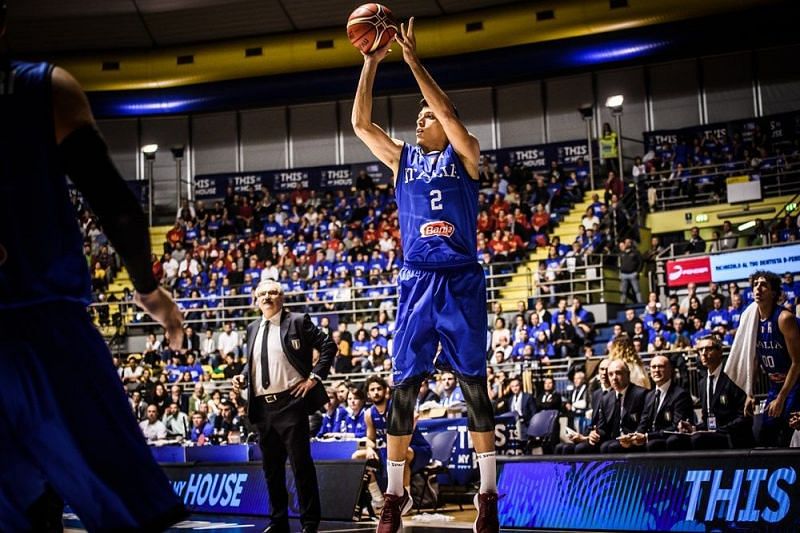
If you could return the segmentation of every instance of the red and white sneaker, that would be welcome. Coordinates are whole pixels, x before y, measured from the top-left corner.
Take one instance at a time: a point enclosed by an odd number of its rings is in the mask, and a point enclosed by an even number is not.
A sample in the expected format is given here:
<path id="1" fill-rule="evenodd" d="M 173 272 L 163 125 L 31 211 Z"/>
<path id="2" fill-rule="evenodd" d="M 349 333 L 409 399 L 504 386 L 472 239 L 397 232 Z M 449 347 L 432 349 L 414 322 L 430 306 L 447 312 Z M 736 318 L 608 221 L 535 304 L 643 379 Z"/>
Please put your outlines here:
<path id="1" fill-rule="evenodd" d="M 474 504 L 478 512 L 478 514 L 473 525 L 473 533 L 499 533 L 498 502 L 498 493 L 491 493 L 486 493 L 476 494 L 474 498 Z"/>
<path id="2" fill-rule="evenodd" d="M 376 530 L 377 533 L 396 533 L 402 529 L 402 516 L 410 510 L 413 503 L 408 493 L 405 489 L 402 496 L 390 494 L 384 494 L 384 503 Z"/>

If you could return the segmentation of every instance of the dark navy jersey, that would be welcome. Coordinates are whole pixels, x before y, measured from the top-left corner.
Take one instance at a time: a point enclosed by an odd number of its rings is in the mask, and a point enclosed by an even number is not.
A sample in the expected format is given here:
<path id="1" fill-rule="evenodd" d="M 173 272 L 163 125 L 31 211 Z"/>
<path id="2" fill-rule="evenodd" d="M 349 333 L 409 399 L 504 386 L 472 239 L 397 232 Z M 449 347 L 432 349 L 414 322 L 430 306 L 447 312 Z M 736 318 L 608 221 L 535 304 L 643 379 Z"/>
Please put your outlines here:
<path id="1" fill-rule="evenodd" d="M 396 181 L 396 194 L 405 263 L 414 268 L 433 268 L 476 263 L 478 196 L 478 182 L 472 179 L 451 145 L 440 151 L 424 153 L 420 147 L 404 144 Z"/>
<path id="2" fill-rule="evenodd" d="M 386 447 L 387 422 L 386 415 L 389 411 L 389 403 L 387 402 L 385 411 L 382 415 L 374 404 L 370 409 L 370 416 L 376 433 L 375 442 L 377 448 L 382 448 Z"/>
<path id="3" fill-rule="evenodd" d="M 785 309 L 781 306 L 777 306 L 770 317 L 759 321 L 757 341 L 757 353 L 758 361 L 763 371 L 769 376 L 772 383 L 782 383 L 791 365 L 791 359 L 788 352 L 784 336 L 780 330 L 778 321 L 780 313 Z"/>
<path id="4" fill-rule="evenodd" d="M 375 405 L 370 407 L 370 414 L 376 434 L 375 442 L 377 448 L 385 448 L 387 442 L 386 438 L 388 425 L 387 420 L 387 415 L 390 411 L 391 407 L 391 400 L 388 400 L 383 414 L 380 413 Z M 429 447 L 429 445 L 415 423 L 410 444 L 411 447 Z"/>
<path id="5" fill-rule="evenodd" d="M 88 305 L 91 294 L 88 266 L 82 250 L 82 241 L 73 207 L 70 201 L 65 175 L 59 164 L 58 149 L 55 138 L 51 86 L 52 65 L 44 63 L 28 63 L 12 61 L 9 69 L 0 74 L 0 187 L 0 309 L 19 307 L 54 301 L 73 301 Z"/>

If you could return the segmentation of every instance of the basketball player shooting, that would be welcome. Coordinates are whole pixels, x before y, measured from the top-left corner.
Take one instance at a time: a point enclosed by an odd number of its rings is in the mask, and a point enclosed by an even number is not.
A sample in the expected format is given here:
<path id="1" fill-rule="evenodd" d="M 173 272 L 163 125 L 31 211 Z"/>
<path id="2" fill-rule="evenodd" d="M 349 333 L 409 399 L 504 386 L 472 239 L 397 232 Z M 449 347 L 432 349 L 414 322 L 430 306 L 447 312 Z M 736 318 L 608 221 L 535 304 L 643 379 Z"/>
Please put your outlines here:
<path id="1" fill-rule="evenodd" d="M 417 55 L 413 16 L 396 36 L 404 60 L 413 74 L 423 97 L 417 119 L 416 146 L 393 138 L 372 121 L 372 94 L 377 68 L 389 51 L 388 45 L 366 54 L 354 102 L 352 122 L 355 132 L 377 158 L 393 170 L 405 262 L 399 276 L 399 305 L 392 362 L 395 387 L 387 431 L 388 481 L 385 502 L 377 529 L 378 533 L 395 533 L 402 525 L 401 515 L 411 507 L 410 497 L 403 485 L 403 471 L 406 452 L 412 436 L 414 406 L 421 381 L 434 371 L 433 362 L 438 342 L 443 346 L 436 365 L 454 371 L 464 392 L 468 410 L 468 426 L 478 458 L 481 482 L 475 502 L 479 512 L 473 529 L 478 533 L 497 533 L 498 523 L 493 411 L 486 386 L 485 333 L 487 322 L 485 278 L 475 256 L 477 215 L 479 142 L 461 122 L 451 101 L 423 66 Z"/>

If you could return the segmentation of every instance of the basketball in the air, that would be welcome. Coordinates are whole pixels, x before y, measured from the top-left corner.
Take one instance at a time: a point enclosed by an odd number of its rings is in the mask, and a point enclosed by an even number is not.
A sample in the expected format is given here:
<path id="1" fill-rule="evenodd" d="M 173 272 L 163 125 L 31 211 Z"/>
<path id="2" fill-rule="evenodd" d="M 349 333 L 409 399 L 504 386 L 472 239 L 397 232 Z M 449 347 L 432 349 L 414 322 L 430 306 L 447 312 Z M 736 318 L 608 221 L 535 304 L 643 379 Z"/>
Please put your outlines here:
<path id="1" fill-rule="evenodd" d="M 391 10 L 379 3 L 368 3 L 360 6 L 353 11 L 348 18 L 347 29 L 348 38 L 355 47 L 367 54 L 371 53 L 389 43 L 397 33 L 399 25 Z"/>

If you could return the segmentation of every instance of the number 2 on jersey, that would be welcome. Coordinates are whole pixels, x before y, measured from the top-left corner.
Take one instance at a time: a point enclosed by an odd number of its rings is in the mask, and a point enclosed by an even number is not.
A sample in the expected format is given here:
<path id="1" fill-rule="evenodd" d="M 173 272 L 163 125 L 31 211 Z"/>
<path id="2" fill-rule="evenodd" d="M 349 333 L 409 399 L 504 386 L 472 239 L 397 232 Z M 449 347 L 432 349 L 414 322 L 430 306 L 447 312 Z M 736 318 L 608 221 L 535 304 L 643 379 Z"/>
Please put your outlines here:
<path id="1" fill-rule="evenodd" d="M 429 194 L 431 198 L 430 202 L 431 210 L 433 211 L 438 210 L 442 210 L 443 208 L 441 201 L 442 199 L 442 195 L 441 190 L 437 189 L 432 189 Z"/>

